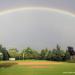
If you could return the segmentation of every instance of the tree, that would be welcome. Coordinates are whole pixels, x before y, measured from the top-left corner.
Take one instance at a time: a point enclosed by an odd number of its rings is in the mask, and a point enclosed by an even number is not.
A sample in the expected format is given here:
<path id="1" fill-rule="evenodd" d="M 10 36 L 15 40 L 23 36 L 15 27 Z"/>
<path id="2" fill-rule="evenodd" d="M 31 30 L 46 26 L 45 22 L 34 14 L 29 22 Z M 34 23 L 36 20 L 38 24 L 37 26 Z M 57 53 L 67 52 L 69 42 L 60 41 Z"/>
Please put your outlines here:
<path id="1" fill-rule="evenodd" d="M 8 50 L 8 51 L 10 58 L 14 58 L 18 59 L 19 58 L 18 54 L 18 50 L 16 48 L 12 48 Z"/>
<path id="2" fill-rule="evenodd" d="M 22 51 L 23 59 L 33 59 L 38 57 L 38 52 L 33 50 L 29 47 L 28 47 Z"/>
<path id="3" fill-rule="evenodd" d="M 69 60 L 70 58 L 70 52 L 69 54 L 68 50 L 66 50 L 64 58 L 64 60 Z"/>
<path id="4" fill-rule="evenodd" d="M 52 55 L 51 60 L 59 61 L 63 61 L 63 59 L 65 55 L 64 51 L 62 50 L 53 49 L 52 51 Z"/>
<path id="5" fill-rule="evenodd" d="M 47 47 L 46 49 L 42 49 L 41 52 L 40 57 L 41 55 L 41 59 L 47 59 L 48 51 Z"/>
<path id="6" fill-rule="evenodd" d="M 51 60 L 52 53 L 49 49 L 47 56 L 47 60 Z"/>
<path id="7" fill-rule="evenodd" d="M 73 59 L 73 57 L 75 54 L 74 48 L 70 46 L 68 46 L 68 51 L 70 54 L 70 58 Z"/>
<path id="8" fill-rule="evenodd" d="M 68 52 L 69 52 L 71 56 L 75 54 L 74 49 L 73 47 L 69 46 L 68 48 Z"/>
<path id="9" fill-rule="evenodd" d="M 60 47 L 57 43 L 56 49 L 59 50 L 60 50 Z"/>
<path id="10" fill-rule="evenodd" d="M 0 45 L 0 51 L 3 55 L 3 60 L 8 60 L 9 59 L 9 55 L 7 50 L 5 50 L 7 49 L 1 46 L 3 45 Z"/>

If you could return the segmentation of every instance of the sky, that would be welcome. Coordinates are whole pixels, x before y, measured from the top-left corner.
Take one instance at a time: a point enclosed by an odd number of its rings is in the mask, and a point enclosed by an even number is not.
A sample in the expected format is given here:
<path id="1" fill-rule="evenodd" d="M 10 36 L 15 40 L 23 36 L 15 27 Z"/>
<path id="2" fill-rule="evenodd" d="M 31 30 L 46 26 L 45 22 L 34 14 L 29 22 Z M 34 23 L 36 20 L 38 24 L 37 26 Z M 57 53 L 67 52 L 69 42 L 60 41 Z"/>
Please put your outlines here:
<path id="1" fill-rule="evenodd" d="M 18 48 L 20 50 L 27 47 L 30 47 L 34 49 L 38 49 L 38 50 L 40 49 L 47 48 L 51 49 L 56 47 L 56 44 L 59 44 L 62 48 L 66 49 L 68 45 L 69 46 L 73 46 L 74 48 L 75 44 L 75 14 L 74 16 L 75 10 L 75 0 L 0 0 L 0 14 L 6 12 L 4 11 L 9 11 L 13 9 L 15 9 L 31 7 L 32 9 L 21 10 L 9 13 L 2 15 L 0 15 L 0 44 L 1 44 L 8 49 L 11 48 Z M 42 8 L 48 8 L 53 9 L 55 10 L 56 8 L 56 11 L 50 10 L 45 10 L 47 9 L 42 10 Z M 66 12 L 70 13 L 72 14 L 67 14 Z M 36 7 L 35 8 L 35 9 L 32 8 Z M 57 11 L 60 10 L 62 11 Z M 72 15 L 73 13 L 73 17 Z M 62 13 L 63 12 L 65 13 Z"/>
<path id="2" fill-rule="evenodd" d="M 73 12 L 74 14 L 75 10 L 75 0 L 0 0 L 0 10 L 3 10 L 11 8 L 23 7 L 30 6 L 35 6 L 33 7 L 37 6 L 41 6 L 44 7 L 42 6 L 47 7 L 53 8 L 60 9 Z"/>

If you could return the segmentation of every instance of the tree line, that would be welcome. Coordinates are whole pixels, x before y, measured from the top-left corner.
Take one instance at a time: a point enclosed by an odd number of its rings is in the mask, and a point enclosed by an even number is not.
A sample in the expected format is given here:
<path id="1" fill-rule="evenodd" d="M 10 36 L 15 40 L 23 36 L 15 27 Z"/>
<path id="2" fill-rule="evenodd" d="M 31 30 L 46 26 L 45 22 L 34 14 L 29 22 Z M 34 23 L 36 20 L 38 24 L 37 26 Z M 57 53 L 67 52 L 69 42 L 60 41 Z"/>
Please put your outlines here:
<path id="1" fill-rule="evenodd" d="M 9 58 L 16 58 L 14 59 L 19 60 L 32 59 L 45 60 L 58 61 L 63 61 L 70 60 L 75 58 L 75 52 L 73 47 L 69 46 L 68 45 L 67 50 L 61 50 L 60 46 L 58 44 L 55 49 L 51 50 L 50 50 L 46 48 L 47 49 L 42 49 L 41 51 L 37 50 L 39 51 L 35 50 L 31 49 L 33 48 L 28 47 L 22 50 L 20 50 L 20 51 L 15 48 L 12 48 L 8 50 L 1 45 L 0 46 L 0 60 L 9 60 Z"/>

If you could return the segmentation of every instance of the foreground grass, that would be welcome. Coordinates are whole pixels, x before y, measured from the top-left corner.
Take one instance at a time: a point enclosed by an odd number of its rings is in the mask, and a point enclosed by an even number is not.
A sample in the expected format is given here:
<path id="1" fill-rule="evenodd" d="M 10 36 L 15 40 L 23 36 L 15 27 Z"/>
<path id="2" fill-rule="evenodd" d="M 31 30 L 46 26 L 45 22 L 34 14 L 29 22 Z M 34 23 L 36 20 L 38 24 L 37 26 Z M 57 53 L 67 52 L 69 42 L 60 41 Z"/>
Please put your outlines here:
<path id="1" fill-rule="evenodd" d="M 0 63 L 0 75 L 75 75 L 75 63 L 66 63 L 64 62 L 60 64 L 52 64 L 52 62 L 48 61 L 44 61 L 38 60 L 34 61 L 36 60 L 27 60 L 23 61 L 13 61 L 15 62 L 9 61 L 6 62 L 2 61 Z M 43 64 L 39 65 L 40 64 L 33 65 L 35 64 L 29 65 L 18 65 L 17 62 L 30 62 L 34 63 L 38 62 L 39 63 L 50 62 L 50 64 L 46 64 L 44 65 L 45 64 L 41 65 Z M 46 66 L 46 69 L 45 67 L 41 67 L 40 69 L 40 67 L 36 68 L 34 67 L 37 66 Z M 53 63 L 55 63 L 54 61 Z M 59 61 L 58 63 L 60 63 Z"/>

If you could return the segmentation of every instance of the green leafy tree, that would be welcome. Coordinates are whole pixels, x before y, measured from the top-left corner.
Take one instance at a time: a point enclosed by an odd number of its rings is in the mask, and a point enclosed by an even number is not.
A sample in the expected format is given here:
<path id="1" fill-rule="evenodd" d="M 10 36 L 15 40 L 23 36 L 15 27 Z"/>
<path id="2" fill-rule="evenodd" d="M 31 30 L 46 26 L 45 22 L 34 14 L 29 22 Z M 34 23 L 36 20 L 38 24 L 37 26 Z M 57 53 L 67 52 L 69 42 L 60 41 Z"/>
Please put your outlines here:
<path id="1" fill-rule="evenodd" d="M 66 50 L 64 58 L 64 60 L 70 60 L 70 52 L 69 54 L 68 50 Z"/>
<path id="2" fill-rule="evenodd" d="M 40 54 L 35 50 L 33 50 L 32 56 L 33 54 L 33 59 L 39 59 L 40 58 Z"/>
<path id="3" fill-rule="evenodd" d="M 59 61 L 63 61 L 65 54 L 66 53 L 62 50 L 59 50 L 56 49 L 52 50 L 52 55 L 51 60 Z"/>
<path id="4" fill-rule="evenodd" d="M 47 47 L 46 49 L 42 49 L 40 55 L 42 60 L 43 59 L 47 59 L 48 51 Z"/>
<path id="5" fill-rule="evenodd" d="M 39 53 L 35 50 L 34 50 L 29 47 L 27 47 L 27 48 L 23 50 L 21 54 L 22 54 L 23 59 L 39 59 Z"/>
<path id="6" fill-rule="evenodd" d="M 56 49 L 59 50 L 60 50 L 61 47 L 57 44 Z"/>
<path id="7" fill-rule="evenodd" d="M 28 47 L 22 51 L 23 59 L 32 59 L 33 57 L 33 50 L 29 47 Z"/>
<path id="8" fill-rule="evenodd" d="M 12 48 L 8 50 L 9 55 L 11 58 L 15 58 L 18 59 L 19 58 L 18 54 L 18 50 L 16 48 Z"/>
<path id="9" fill-rule="evenodd" d="M 51 60 L 52 53 L 49 49 L 47 56 L 47 60 Z"/>
<path id="10" fill-rule="evenodd" d="M 9 59 L 9 55 L 7 50 L 5 50 L 7 49 L 1 46 L 3 45 L 0 45 L 0 51 L 3 55 L 3 60 L 8 60 Z"/>

